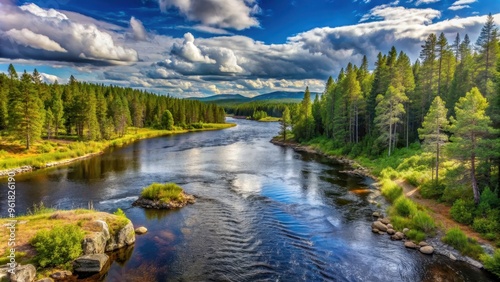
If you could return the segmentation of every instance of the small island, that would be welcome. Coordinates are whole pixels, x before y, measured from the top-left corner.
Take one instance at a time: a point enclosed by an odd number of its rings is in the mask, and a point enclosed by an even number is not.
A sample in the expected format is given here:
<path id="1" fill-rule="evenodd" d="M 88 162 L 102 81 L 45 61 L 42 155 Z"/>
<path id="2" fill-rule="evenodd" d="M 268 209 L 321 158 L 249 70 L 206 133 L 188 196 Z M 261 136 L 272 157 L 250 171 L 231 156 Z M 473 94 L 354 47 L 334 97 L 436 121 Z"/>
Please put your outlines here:
<path id="1" fill-rule="evenodd" d="M 141 196 L 137 200 L 132 203 L 133 206 L 139 206 L 144 208 L 153 209 L 171 209 L 180 208 L 185 206 L 189 204 L 195 204 L 195 197 L 192 195 L 186 194 L 181 187 L 174 183 L 154 183 L 147 187 L 141 192 Z"/>

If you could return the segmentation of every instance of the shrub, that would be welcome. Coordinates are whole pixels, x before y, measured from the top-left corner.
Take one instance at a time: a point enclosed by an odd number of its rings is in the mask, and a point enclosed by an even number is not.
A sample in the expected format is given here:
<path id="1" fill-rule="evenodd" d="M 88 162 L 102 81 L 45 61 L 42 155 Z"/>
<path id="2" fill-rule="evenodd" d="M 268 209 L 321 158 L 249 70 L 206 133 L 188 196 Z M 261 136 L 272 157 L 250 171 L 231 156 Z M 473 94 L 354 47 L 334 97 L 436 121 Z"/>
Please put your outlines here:
<path id="1" fill-rule="evenodd" d="M 443 194 L 445 189 L 445 186 L 441 181 L 437 183 L 433 180 L 431 180 L 424 182 L 420 187 L 420 194 L 425 198 L 431 198 L 436 199 L 440 198 Z"/>
<path id="2" fill-rule="evenodd" d="M 498 224 L 496 221 L 489 218 L 475 218 L 472 226 L 474 230 L 482 234 L 491 233 L 495 233 L 498 229 Z"/>
<path id="3" fill-rule="evenodd" d="M 489 270 L 497 276 L 500 277 L 500 249 L 496 249 L 492 257 L 488 255 L 483 255 L 481 256 L 481 260 L 483 261 L 485 269 Z"/>
<path id="4" fill-rule="evenodd" d="M 30 243 L 36 249 L 37 253 L 34 260 L 42 267 L 51 266 L 58 266 L 73 260 L 82 254 L 82 249 L 81 243 L 84 237 L 83 231 L 76 226 L 72 225 L 67 225 L 63 226 L 57 226 L 50 230 L 44 230 L 38 231 Z"/>
<path id="5" fill-rule="evenodd" d="M 457 227 L 456 227 L 449 229 L 446 233 L 446 234 L 442 239 L 446 244 L 450 245 L 456 249 L 460 251 L 465 250 L 466 246 L 467 246 L 468 242 L 466 235 Z"/>
<path id="6" fill-rule="evenodd" d="M 121 208 L 119 208 L 112 214 L 122 217 L 127 218 L 126 214 L 125 214 Z"/>
<path id="7" fill-rule="evenodd" d="M 411 226 L 411 220 L 407 218 L 399 216 L 391 216 L 391 223 L 396 230 L 402 230 Z"/>
<path id="8" fill-rule="evenodd" d="M 163 184 L 159 183 L 154 183 L 142 190 L 141 197 L 152 200 L 159 200 L 167 202 L 174 200 L 180 200 L 181 196 L 182 188 L 174 183 L 167 183 Z"/>
<path id="9" fill-rule="evenodd" d="M 450 210 L 451 217 L 458 222 L 466 224 L 471 224 L 473 220 L 473 218 L 474 204 L 471 202 L 467 202 L 462 199 L 457 199 Z"/>
<path id="10" fill-rule="evenodd" d="M 397 199 L 394 203 L 394 208 L 397 214 L 404 217 L 408 217 L 415 214 L 417 210 L 417 207 L 415 203 L 409 199 L 403 196 Z"/>
<path id="11" fill-rule="evenodd" d="M 423 232 L 418 230 L 412 229 L 406 233 L 407 237 L 414 241 L 420 242 L 418 241 L 423 241 L 426 239 L 427 235 Z"/>
<path id="12" fill-rule="evenodd" d="M 403 191 L 401 187 L 400 187 L 390 180 L 385 179 L 381 181 L 382 186 L 381 191 L 382 195 L 386 197 L 388 200 L 392 202 L 402 195 Z"/>
<path id="13" fill-rule="evenodd" d="M 414 228 L 418 229 L 427 233 L 433 231 L 436 227 L 434 220 L 434 219 L 425 212 L 421 211 L 417 211 L 415 215 L 413 216 L 412 220 L 412 224 Z"/>

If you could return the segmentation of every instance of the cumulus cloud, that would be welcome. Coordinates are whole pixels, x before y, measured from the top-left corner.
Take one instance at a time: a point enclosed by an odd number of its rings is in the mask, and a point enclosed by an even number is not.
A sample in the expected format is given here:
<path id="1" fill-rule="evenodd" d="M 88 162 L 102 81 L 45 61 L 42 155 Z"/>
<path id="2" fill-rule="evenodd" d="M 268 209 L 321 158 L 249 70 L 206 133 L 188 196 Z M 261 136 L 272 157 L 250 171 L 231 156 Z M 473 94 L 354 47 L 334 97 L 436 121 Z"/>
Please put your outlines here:
<path id="1" fill-rule="evenodd" d="M 41 76 L 43 81 L 47 83 L 51 83 L 52 84 L 56 82 L 57 80 L 60 83 L 64 80 L 59 77 L 58 76 L 45 73 L 40 73 Z"/>
<path id="2" fill-rule="evenodd" d="M 190 62 L 200 62 L 209 64 L 213 64 L 216 62 L 208 56 L 202 54 L 202 52 L 194 43 L 195 40 L 193 35 L 189 32 L 184 35 L 184 43 L 180 46 L 176 44 L 174 46 L 172 52 L 183 59 Z"/>
<path id="3" fill-rule="evenodd" d="M 141 21 L 135 18 L 136 17 L 131 17 L 130 22 L 130 27 L 132 31 L 133 39 L 143 41 L 147 39 L 147 33 Z"/>
<path id="4" fill-rule="evenodd" d="M 30 30 L 24 28 L 20 30 L 16 29 L 11 29 L 4 33 L 17 43 L 25 46 L 49 51 L 62 52 L 68 52 L 63 48 L 56 42 L 52 40 L 48 37 L 44 35 L 34 33 Z"/>
<path id="5" fill-rule="evenodd" d="M 239 30 L 259 26 L 259 21 L 253 16 L 261 11 L 255 0 L 228 0 L 224 1 L 216 0 L 158 0 L 161 11 L 165 12 L 170 8 L 174 7 L 189 20 L 200 22 L 205 26 L 209 26 L 221 28 L 230 28 Z"/>
<path id="6" fill-rule="evenodd" d="M 477 0 L 459 0 L 457 1 L 456 1 L 447 9 L 452 10 L 458 10 L 466 8 L 470 8 L 470 6 L 466 4 L 471 4 L 477 2 Z"/>
<path id="7" fill-rule="evenodd" d="M 0 18 L 0 56 L 12 58 L 26 58 L 44 60 L 97 63 L 104 64 L 124 64 L 138 61 L 137 51 L 117 45 L 110 32 L 101 30 L 94 24 L 84 24 L 71 20 L 64 13 L 51 9 L 43 9 L 34 4 L 28 4 L 20 7 L 9 5 L 0 6 L 1 17 Z"/>

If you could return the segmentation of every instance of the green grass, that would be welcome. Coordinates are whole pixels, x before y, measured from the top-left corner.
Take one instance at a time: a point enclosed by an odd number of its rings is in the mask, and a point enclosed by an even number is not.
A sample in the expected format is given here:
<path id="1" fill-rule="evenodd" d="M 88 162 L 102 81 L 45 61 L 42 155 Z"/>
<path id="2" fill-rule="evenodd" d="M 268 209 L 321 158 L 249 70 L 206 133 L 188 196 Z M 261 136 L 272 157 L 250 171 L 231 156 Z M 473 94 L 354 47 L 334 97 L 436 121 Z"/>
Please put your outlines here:
<path id="1" fill-rule="evenodd" d="M 256 121 L 263 122 L 276 122 L 281 121 L 281 118 L 268 116 L 266 117 L 258 120 Z"/>
<path id="2" fill-rule="evenodd" d="M 177 201 L 182 199 L 182 193 L 183 191 L 181 187 L 176 184 L 172 183 L 163 183 L 165 184 L 158 183 L 154 183 L 147 187 L 141 192 L 141 197 L 152 200 L 159 200 L 164 202 Z"/>
<path id="3" fill-rule="evenodd" d="M 445 235 L 442 239 L 445 243 L 450 245 L 461 252 L 464 255 L 469 256 L 476 259 L 480 259 L 481 255 L 483 255 L 484 251 L 480 245 L 474 240 L 469 238 L 457 227 L 448 230 Z"/>

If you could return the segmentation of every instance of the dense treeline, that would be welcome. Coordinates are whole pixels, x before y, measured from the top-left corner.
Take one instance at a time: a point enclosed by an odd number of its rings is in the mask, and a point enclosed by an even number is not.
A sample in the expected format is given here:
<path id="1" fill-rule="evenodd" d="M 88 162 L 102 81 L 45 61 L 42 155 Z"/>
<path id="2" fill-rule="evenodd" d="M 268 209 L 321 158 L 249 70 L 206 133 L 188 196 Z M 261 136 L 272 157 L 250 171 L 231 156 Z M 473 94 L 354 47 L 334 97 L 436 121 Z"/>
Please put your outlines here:
<path id="1" fill-rule="evenodd" d="M 318 144 L 324 149 L 353 157 L 376 159 L 380 164 L 382 178 L 403 177 L 414 185 L 420 185 L 420 193 L 425 197 L 433 198 L 452 204 L 451 215 L 457 221 L 472 225 L 473 229 L 492 240 L 500 247 L 500 43 L 498 31 L 493 21 L 493 17 L 489 15 L 476 43 L 472 44 L 468 35 L 457 34 L 451 45 L 444 35 L 430 34 L 423 43 L 419 59 L 412 64 L 405 53 L 393 47 L 388 54 L 378 54 L 373 73 L 368 70 L 368 63 L 365 56 L 359 67 L 351 63 L 341 70 L 337 79 L 329 78 L 321 98 L 311 101 L 308 88 L 301 104 L 290 108 L 291 119 L 282 123 L 282 133 L 286 132 L 287 122 L 291 124 L 296 141 Z M 500 276 L 500 250 L 494 259 L 486 259 L 487 267 Z M 397 186 L 388 188 L 387 196 L 393 200 L 402 194 Z M 396 155 L 407 154 L 393 163 Z"/>
<path id="2" fill-rule="evenodd" d="M 130 125 L 137 128 L 148 127 L 163 129 L 172 129 L 174 125 L 183 128 L 199 127 L 199 123 L 225 123 L 225 113 L 222 108 L 212 104 L 205 104 L 198 101 L 181 99 L 149 93 L 141 90 L 111 86 L 93 84 L 77 81 L 72 75 L 67 85 L 43 83 L 41 76 L 35 68 L 33 74 L 24 73 L 19 77 L 13 65 L 9 65 L 8 74 L 0 74 L 0 134 L 22 141 L 28 149 L 32 143 L 43 136 L 48 139 L 62 137 L 59 135 L 75 135 L 81 140 L 95 140 L 110 139 L 115 136 L 123 136 Z"/>
<path id="3" fill-rule="evenodd" d="M 263 111 L 267 116 L 276 117 L 281 117 L 285 107 L 289 107 L 294 105 L 295 103 L 284 101 L 274 101 L 255 101 L 243 103 L 233 104 L 221 104 L 220 106 L 224 107 L 225 112 L 237 116 L 243 116 L 252 117 L 257 114 L 258 115 L 262 115 Z"/>

